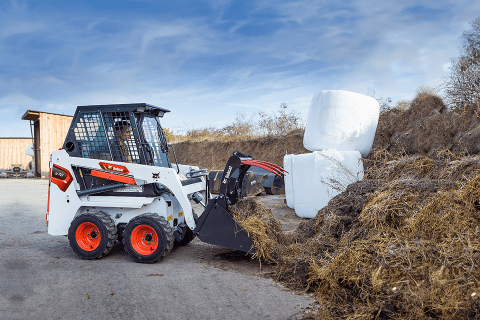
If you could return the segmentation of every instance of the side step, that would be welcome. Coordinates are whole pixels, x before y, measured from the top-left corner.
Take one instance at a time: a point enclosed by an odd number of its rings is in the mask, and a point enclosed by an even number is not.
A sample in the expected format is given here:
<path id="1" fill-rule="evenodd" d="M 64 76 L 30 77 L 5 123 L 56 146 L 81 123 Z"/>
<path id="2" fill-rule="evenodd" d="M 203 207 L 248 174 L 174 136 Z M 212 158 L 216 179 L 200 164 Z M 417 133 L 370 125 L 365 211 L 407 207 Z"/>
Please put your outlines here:
<path id="1" fill-rule="evenodd" d="M 212 200 L 211 200 L 202 214 L 196 222 L 197 226 L 193 232 L 198 236 L 201 241 L 211 244 L 253 254 L 255 251 L 252 247 L 253 243 L 252 239 L 248 236 L 227 211 L 222 203 L 226 203 L 223 197 L 220 196 Z"/>

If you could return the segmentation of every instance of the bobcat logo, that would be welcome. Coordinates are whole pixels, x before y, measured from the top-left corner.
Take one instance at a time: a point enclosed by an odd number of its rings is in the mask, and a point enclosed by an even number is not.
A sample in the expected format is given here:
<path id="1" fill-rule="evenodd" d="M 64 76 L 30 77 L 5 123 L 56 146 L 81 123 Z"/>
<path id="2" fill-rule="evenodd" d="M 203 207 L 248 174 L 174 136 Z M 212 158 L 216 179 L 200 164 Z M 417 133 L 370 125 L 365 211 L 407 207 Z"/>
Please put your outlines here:
<path id="1" fill-rule="evenodd" d="M 154 179 L 158 179 L 160 176 L 160 172 L 158 173 L 152 173 L 152 178 Z"/>
<path id="2" fill-rule="evenodd" d="M 228 180 L 228 178 L 229 178 L 233 168 L 231 167 L 233 166 L 229 166 L 229 167 L 226 174 L 225 173 L 225 178 L 223 179 L 222 184 L 226 184 Z"/>

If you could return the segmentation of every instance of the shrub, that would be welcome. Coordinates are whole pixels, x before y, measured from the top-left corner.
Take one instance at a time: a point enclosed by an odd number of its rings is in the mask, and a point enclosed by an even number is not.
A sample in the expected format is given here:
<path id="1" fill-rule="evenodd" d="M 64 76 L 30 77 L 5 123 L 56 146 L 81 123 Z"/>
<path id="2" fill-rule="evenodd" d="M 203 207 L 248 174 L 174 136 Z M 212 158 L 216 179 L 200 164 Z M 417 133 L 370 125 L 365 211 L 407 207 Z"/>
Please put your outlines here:
<path id="1" fill-rule="evenodd" d="M 287 105 L 282 103 L 279 111 L 270 115 L 265 112 L 259 112 L 249 117 L 244 113 L 238 113 L 233 123 L 222 128 L 218 129 L 212 126 L 198 129 L 191 129 L 187 131 L 185 135 L 175 135 L 168 129 L 163 129 L 170 144 L 183 141 L 195 141 L 212 140 L 227 141 L 239 139 L 243 139 L 268 136 L 274 136 L 285 135 L 294 130 L 303 129 L 304 125 L 299 113 L 295 111 L 286 112 Z"/>

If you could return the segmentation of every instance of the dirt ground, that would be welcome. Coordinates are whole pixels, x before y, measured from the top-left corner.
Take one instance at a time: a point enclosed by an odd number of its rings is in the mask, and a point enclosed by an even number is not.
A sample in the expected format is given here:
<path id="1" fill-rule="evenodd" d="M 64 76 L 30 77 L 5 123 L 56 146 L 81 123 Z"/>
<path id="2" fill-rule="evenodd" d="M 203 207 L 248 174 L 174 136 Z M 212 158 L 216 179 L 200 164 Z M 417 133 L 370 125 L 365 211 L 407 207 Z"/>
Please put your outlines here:
<path id="1" fill-rule="evenodd" d="M 196 240 L 184 247 L 175 248 L 164 260 L 154 264 L 139 264 L 132 261 L 119 241 L 106 257 L 93 261 L 79 259 L 70 248 L 66 237 L 56 237 L 48 235 L 45 220 L 47 201 L 48 182 L 44 180 L 0 180 L 0 282 L 0 301 L 1 319 L 127 319 L 301 319 L 315 304 L 314 296 L 298 291 L 291 291 L 270 278 L 271 267 L 245 256 L 238 252 L 206 244 Z M 274 195 L 268 201 L 274 206 L 282 203 Z"/>

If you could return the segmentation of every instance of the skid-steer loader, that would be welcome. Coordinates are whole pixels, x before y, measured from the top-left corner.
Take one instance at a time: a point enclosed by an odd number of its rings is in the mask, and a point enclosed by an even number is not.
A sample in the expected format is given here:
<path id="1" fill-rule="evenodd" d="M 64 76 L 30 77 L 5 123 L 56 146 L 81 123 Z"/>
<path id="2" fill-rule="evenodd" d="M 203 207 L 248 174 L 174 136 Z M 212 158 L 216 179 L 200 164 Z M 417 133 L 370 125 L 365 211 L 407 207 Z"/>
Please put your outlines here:
<path id="1" fill-rule="evenodd" d="M 117 240 L 122 240 L 126 251 L 134 261 L 150 263 L 158 261 L 167 254 L 175 244 L 185 245 L 196 236 L 204 242 L 245 252 L 254 250 L 251 239 L 228 213 L 228 208 L 240 199 L 243 178 L 250 166 L 262 167 L 282 177 L 287 172 L 275 165 L 255 159 L 235 151 L 228 161 L 224 171 L 219 195 L 212 199 L 208 189 L 208 174 L 206 169 L 199 170 L 178 164 L 173 150 L 176 164 L 172 165 L 169 155 L 169 148 L 159 120 L 169 110 L 142 103 L 134 104 L 78 106 L 62 148 L 52 153 L 50 165 L 48 204 L 46 218 L 49 235 L 66 235 L 73 250 L 82 259 L 94 259 L 106 256 Z M 191 207 L 193 202 L 202 204 L 205 209 L 198 217 Z"/>

